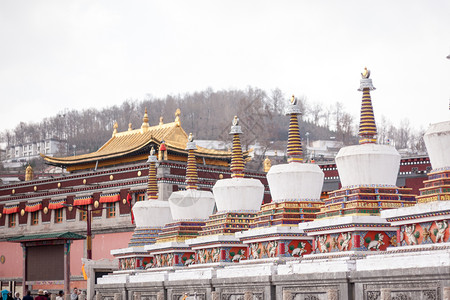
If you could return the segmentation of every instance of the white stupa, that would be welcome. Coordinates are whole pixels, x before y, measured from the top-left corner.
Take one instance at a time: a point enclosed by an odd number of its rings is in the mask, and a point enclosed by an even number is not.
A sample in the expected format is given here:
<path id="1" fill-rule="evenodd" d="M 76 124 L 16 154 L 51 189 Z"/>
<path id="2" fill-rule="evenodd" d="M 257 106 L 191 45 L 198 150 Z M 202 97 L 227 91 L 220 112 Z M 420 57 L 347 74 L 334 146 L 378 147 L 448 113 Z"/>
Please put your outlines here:
<path id="1" fill-rule="evenodd" d="M 193 220 L 206 221 L 213 211 L 215 202 L 213 194 L 209 191 L 204 191 L 198 190 L 197 184 L 198 180 L 195 155 L 194 154 L 195 149 L 197 149 L 191 133 L 185 150 L 189 150 L 186 174 L 186 180 L 187 186 L 186 190 L 173 192 L 168 200 L 172 215 L 174 221 Z"/>
<path id="2" fill-rule="evenodd" d="M 286 115 L 290 115 L 290 120 L 287 151 L 288 163 L 272 166 L 267 174 L 267 178 L 269 185 L 273 202 L 299 201 L 306 200 L 320 200 L 321 191 L 323 186 L 324 174 L 317 164 L 302 163 L 303 160 L 302 155 L 303 155 L 298 122 L 298 116 L 301 112 L 297 104 L 297 101 L 293 95 L 286 111 Z"/>
<path id="3" fill-rule="evenodd" d="M 235 115 L 231 129 L 230 134 L 233 135 L 232 162 L 231 164 L 232 178 L 223 179 L 217 181 L 213 188 L 213 192 L 215 197 L 218 213 L 225 212 L 245 212 L 256 213 L 260 209 L 264 194 L 264 187 L 259 180 L 250 178 L 244 178 L 244 160 L 243 160 L 241 144 L 239 135 L 242 134 L 241 126 L 239 126 L 239 120 Z"/>

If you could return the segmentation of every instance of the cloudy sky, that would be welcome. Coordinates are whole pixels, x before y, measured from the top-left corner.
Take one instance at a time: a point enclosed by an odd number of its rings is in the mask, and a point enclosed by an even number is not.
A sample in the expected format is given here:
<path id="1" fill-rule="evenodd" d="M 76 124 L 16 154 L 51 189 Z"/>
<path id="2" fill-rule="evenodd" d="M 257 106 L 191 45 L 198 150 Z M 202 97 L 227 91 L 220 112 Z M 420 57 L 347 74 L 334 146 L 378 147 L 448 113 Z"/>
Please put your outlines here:
<path id="1" fill-rule="evenodd" d="M 415 128 L 439 121 L 450 119 L 449 107 L 450 89 L 450 60 L 446 59 L 450 52 L 450 0 L 348 1 L 286 1 L 198 0 L 128 1 L 68 1 L 64 0 L 46 1 L 1 0 L 0 5 L 0 130 L 13 128 L 21 121 L 38 122 L 45 117 L 52 116 L 65 109 L 99 108 L 121 103 L 126 99 L 142 99 L 148 94 L 159 96 L 197 91 L 210 87 L 216 90 L 252 86 L 269 91 L 279 86 L 286 94 L 304 95 L 312 102 L 318 101 L 326 105 L 341 101 L 347 110 L 358 117 L 361 95 L 358 91 L 360 73 L 365 66 L 371 69 L 373 82 L 377 89 L 372 95 L 376 117 L 383 115 L 397 125 L 407 117 Z"/>

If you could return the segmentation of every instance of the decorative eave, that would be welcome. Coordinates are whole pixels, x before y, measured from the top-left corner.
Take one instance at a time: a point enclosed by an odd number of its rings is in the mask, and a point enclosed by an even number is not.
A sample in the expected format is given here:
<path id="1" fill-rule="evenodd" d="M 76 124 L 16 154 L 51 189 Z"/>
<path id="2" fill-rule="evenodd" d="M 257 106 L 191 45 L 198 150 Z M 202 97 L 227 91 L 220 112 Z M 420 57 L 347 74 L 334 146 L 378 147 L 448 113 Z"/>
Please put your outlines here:
<path id="1" fill-rule="evenodd" d="M 29 235 L 20 236 L 9 238 L 6 240 L 9 242 L 26 242 L 35 241 L 62 240 L 76 240 L 85 239 L 85 236 L 71 232 L 62 232 L 58 233 L 48 233 Z"/>
<path id="2" fill-rule="evenodd" d="M 143 154 L 149 144 L 156 144 L 158 147 L 164 139 L 168 151 L 187 156 L 188 152 L 186 147 L 188 136 L 184 130 L 175 122 L 159 125 L 150 127 L 144 132 L 140 129 L 133 130 L 117 133 L 100 148 L 96 151 L 91 153 L 81 155 L 57 158 L 41 154 L 47 164 L 63 167 L 92 163 L 99 161 L 110 160 L 133 154 Z M 218 159 L 231 161 L 231 153 L 228 151 L 224 151 L 209 149 L 199 147 L 195 152 L 196 156 L 201 157 Z"/>

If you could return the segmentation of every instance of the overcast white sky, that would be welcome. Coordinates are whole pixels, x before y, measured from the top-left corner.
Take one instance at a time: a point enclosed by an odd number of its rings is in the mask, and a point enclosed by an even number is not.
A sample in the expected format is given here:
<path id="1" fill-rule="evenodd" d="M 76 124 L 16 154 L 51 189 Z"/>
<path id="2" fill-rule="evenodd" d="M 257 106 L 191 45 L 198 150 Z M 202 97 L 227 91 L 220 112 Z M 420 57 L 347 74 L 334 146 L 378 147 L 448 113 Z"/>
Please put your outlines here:
<path id="1" fill-rule="evenodd" d="M 159 96 L 197 91 L 210 87 L 214 89 L 244 88 L 248 85 L 268 90 L 278 87 L 287 94 L 304 95 L 312 102 L 319 101 L 327 105 L 340 100 L 353 115 L 359 116 L 361 95 L 357 90 L 361 71 L 365 65 L 372 71 L 372 79 L 377 90 L 371 94 L 377 119 L 383 114 L 395 124 L 408 117 L 413 126 L 426 128 L 428 124 L 450 119 L 449 107 L 450 89 L 450 60 L 445 59 L 450 53 L 450 0 L 350 1 L 282 1 L 229 1 L 164 0 L 160 1 L 39 1 L 1 0 L 0 5 L 0 130 L 14 127 L 21 121 L 39 122 L 44 117 L 52 116 L 65 109 L 99 108 L 121 103 L 126 99 L 142 99 L 148 94 Z"/>

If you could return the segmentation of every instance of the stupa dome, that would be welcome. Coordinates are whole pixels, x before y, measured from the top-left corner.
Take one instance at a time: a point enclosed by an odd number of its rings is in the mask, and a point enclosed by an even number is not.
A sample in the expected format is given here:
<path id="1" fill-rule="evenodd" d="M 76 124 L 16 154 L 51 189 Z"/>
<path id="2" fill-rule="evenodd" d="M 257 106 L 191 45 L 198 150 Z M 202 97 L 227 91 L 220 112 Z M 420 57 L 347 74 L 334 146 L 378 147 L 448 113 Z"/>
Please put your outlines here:
<path id="1" fill-rule="evenodd" d="M 430 125 L 424 136 L 424 139 L 430 159 L 431 163 L 433 169 L 438 169 L 446 167 L 450 167 L 450 157 L 449 153 L 450 145 L 450 121 L 442 122 Z"/>
<path id="2" fill-rule="evenodd" d="M 256 179 L 246 178 L 229 178 L 217 181 L 213 188 L 213 191 L 216 202 L 218 212 L 234 211 L 251 212 L 258 212 L 260 209 L 264 194 L 264 187 L 260 181 Z"/>
<path id="3" fill-rule="evenodd" d="M 173 192 L 168 200 L 173 220 L 206 220 L 213 213 L 214 205 L 214 197 L 212 193 L 208 191 L 204 191 L 193 189 L 186 189 L 188 190 Z"/>
<path id="4" fill-rule="evenodd" d="M 356 186 L 361 185 L 372 185 L 395 186 L 399 169 L 401 156 L 393 146 L 368 143 L 364 144 L 351 146 L 341 148 L 335 159 L 339 174 L 342 187 Z"/>
<path id="5" fill-rule="evenodd" d="M 135 203 L 132 209 L 134 216 L 137 229 L 138 228 L 163 227 L 167 223 L 172 222 L 172 217 L 168 201 L 152 200 L 148 200 L 146 201 L 140 201 Z"/>
<path id="6" fill-rule="evenodd" d="M 302 163 L 290 163 L 272 166 L 267 174 L 267 178 L 272 196 L 272 201 L 277 202 L 307 200 L 316 200 L 320 199 L 324 178 L 324 174 L 318 165 Z"/>

